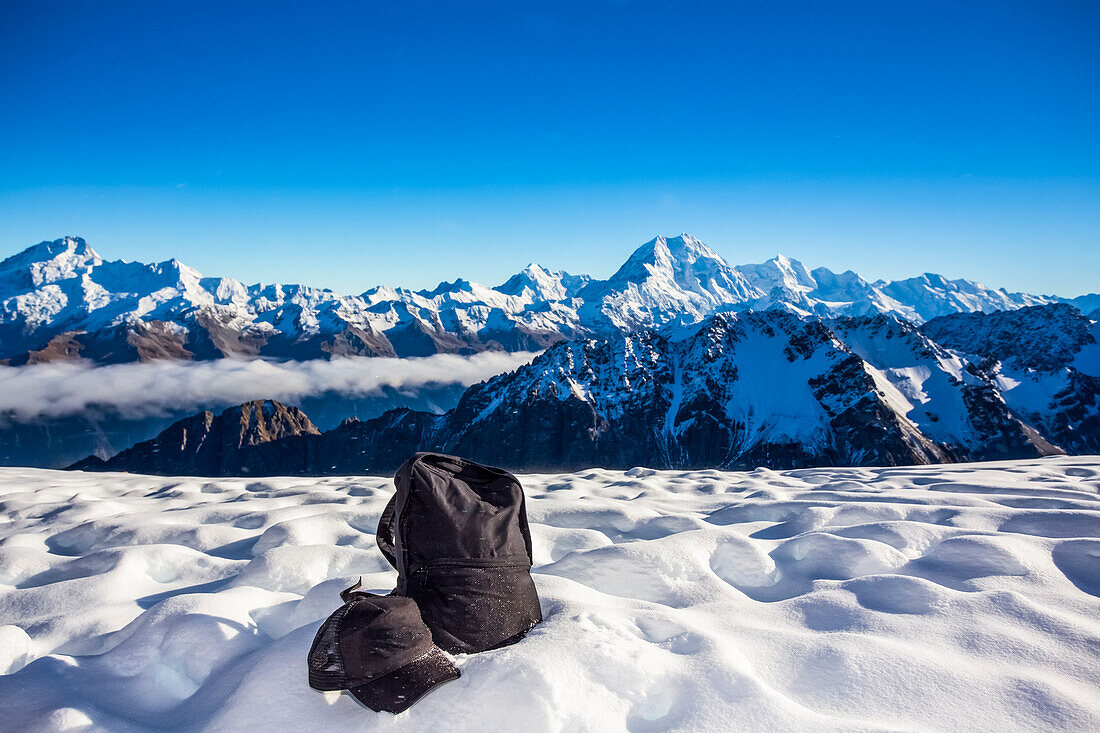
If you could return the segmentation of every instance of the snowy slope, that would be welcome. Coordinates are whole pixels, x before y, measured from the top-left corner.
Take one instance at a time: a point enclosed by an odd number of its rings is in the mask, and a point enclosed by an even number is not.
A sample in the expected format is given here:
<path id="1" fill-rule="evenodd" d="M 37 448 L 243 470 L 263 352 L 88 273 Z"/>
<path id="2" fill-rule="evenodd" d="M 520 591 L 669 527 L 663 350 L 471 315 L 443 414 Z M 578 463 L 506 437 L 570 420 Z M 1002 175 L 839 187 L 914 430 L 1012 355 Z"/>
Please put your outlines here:
<path id="1" fill-rule="evenodd" d="M 906 468 L 661 472 L 640 469 L 523 476 L 534 542 L 536 580 L 546 620 L 515 647 L 455 658 L 464 676 L 435 690 L 401 716 L 372 713 L 345 695 L 315 692 L 306 685 L 305 655 L 320 620 L 339 605 L 338 591 L 362 575 L 367 588 L 388 592 L 396 578 L 375 547 L 373 532 L 393 485 L 381 478 L 182 479 L 0 468 L 0 719 L 9 731 L 293 730 L 758 731 L 1085 731 L 1100 727 L 1100 459 L 1064 457 L 1015 462 Z"/>
<path id="2" fill-rule="evenodd" d="M 566 337 L 595 336 L 698 321 L 717 312 L 777 309 L 801 315 L 833 316 L 887 313 L 917 322 L 953 312 L 985 312 L 1059 301 L 1056 297 L 1009 293 L 966 280 L 950 280 L 930 274 L 908 280 L 870 283 L 851 271 L 839 274 L 824 268 L 810 269 L 782 255 L 762 264 L 733 267 L 698 239 L 685 235 L 656 238 L 640 246 L 610 278 L 604 281 L 530 265 L 496 288 L 461 279 L 421 291 L 379 285 L 359 295 L 339 295 L 329 290 L 297 285 L 245 285 L 232 279 L 206 277 L 174 259 L 157 265 L 104 260 L 81 239 L 72 237 L 39 244 L 0 262 L 0 358 L 16 364 L 86 358 L 101 362 L 259 355 L 303 360 L 344 355 L 422 356 L 437 353 L 469 353 L 493 349 L 510 351 L 537 350 Z M 1084 306 L 1093 304 L 1089 295 L 1076 300 Z"/>
<path id="3" fill-rule="evenodd" d="M 928 437 L 939 443 L 958 447 L 968 452 L 981 451 L 981 432 L 973 422 L 980 417 L 974 414 L 967 400 L 967 391 L 986 387 L 987 383 L 967 370 L 968 360 L 957 353 L 942 347 L 910 323 L 892 316 L 867 316 L 858 318 L 844 318 L 830 322 L 830 328 L 845 345 L 864 360 L 882 390 L 888 394 L 891 407 L 911 421 Z"/>

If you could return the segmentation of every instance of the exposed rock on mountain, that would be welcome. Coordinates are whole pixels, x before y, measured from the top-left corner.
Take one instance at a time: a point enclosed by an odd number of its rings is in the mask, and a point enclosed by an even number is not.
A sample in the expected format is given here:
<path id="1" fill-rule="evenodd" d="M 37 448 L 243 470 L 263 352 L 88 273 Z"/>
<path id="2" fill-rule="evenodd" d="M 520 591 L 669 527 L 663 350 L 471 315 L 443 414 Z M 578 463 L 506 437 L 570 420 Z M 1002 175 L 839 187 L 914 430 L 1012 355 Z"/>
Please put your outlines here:
<path id="1" fill-rule="evenodd" d="M 922 434 L 960 460 L 996 459 L 1006 452 L 1012 455 L 1044 455 L 1060 451 L 1038 435 L 1010 409 L 989 376 L 968 359 L 930 339 L 920 328 L 896 317 L 878 315 L 834 320 L 831 324 L 832 331 L 852 351 L 864 360 L 865 366 L 894 410 L 916 426 Z"/>
<path id="2" fill-rule="evenodd" d="M 1077 309 L 1067 304 L 1054 304 L 986 314 L 978 313 L 958 313 L 933 319 L 922 325 L 922 331 L 942 345 L 962 353 L 979 354 L 1000 361 L 1011 361 L 1020 367 L 1047 370 L 1070 366 L 1082 349 L 1095 345 L 1097 341 L 1092 322 Z"/>
<path id="3" fill-rule="evenodd" d="M 995 311 L 1059 301 L 1056 297 L 1009 293 L 966 280 L 950 280 L 930 274 L 902 281 L 869 283 L 853 272 L 836 274 L 825 268 L 810 269 L 782 255 L 762 264 L 733 267 L 699 240 L 686 234 L 676 237 L 658 237 L 639 247 L 607 281 L 531 265 L 495 288 L 460 279 L 421 291 L 379 286 L 356 296 L 341 296 L 327 290 L 296 285 L 245 285 L 232 279 L 206 277 L 176 260 L 153 264 L 106 261 L 78 237 L 41 243 L 0 262 L 0 363 L 20 364 L 81 358 L 106 363 L 158 359 L 212 359 L 227 356 L 257 356 L 303 360 L 351 355 L 400 356 L 542 349 L 562 339 L 599 338 L 695 323 L 722 311 L 773 310 L 824 317 L 886 313 L 917 322 L 950 313 Z M 1077 299 L 1095 309 L 1096 295 Z"/>
<path id="4" fill-rule="evenodd" d="M 113 470 L 163 474 L 198 475 L 247 475 L 254 467 L 264 469 L 278 466 L 271 461 L 279 455 L 265 456 L 264 466 L 256 466 L 253 448 L 299 436 L 317 436 L 319 431 L 301 410 L 269 400 L 248 402 L 217 415 L 207 411 L 175 423 L 155 438 L 138 444 L 105 462 L 94 456 L 75 464 L 74 468 L 86 470 Z"/>

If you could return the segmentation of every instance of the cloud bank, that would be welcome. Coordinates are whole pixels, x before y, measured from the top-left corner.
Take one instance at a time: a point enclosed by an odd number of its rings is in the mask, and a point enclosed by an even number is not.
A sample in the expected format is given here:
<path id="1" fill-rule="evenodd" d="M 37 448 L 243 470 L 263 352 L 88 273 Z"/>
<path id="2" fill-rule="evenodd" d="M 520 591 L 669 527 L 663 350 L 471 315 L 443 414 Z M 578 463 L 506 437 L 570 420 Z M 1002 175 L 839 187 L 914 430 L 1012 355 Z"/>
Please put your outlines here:
<path id="1" fill-rule="evenodd" d="M 196 411 L 212 405 L 233 405 L 256 399 L 272 399 L 293 404 L 307 398 L 334 393 L 348 397 L 367 397 L 393 390 L 412 395 L 427 385 L 453 385 L 468 386 L 531 361 L 537 353 L 484 352 L 468 356 L 443 354 L 417 358 L 350 357 L 323 361 L 286 362 L 223 359 L 218 361 L 133 363 L 99 366 L 88 363 L 55 363 L 16 367 L 0 367 L 0 422 L 31 422 L 74 415 L 113 413 L 127 419 L 159 417 L 182 411 Z"/>

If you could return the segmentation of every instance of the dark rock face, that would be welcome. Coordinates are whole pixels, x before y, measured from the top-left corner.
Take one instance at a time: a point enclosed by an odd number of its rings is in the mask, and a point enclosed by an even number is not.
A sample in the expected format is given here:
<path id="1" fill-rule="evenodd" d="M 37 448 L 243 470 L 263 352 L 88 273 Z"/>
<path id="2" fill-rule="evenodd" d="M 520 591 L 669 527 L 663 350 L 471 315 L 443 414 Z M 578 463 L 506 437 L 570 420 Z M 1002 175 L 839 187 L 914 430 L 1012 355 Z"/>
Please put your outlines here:
<path id="1" fill-rule="evenodd" d="M 247 330 L 243 330 L 234 327 L 232 317 L 228 314 L 222 314 L 209 310 L 199 310 L 194 315 L 194 323 L 188 334 L 188 347 L 196 358 L 213 359 L 229 355 L 238 356 L 254 356 L 259 354 L 267 339 L 263 336 Z"/>
<path id="2" fill-rule="evenodd" d="M 25 364 L 38 364 L 59 361 L 73 361 L 79 358 L 84 347 L 79 338 L 81 332 L 71 332 L 63 332 L 53 337 L 45 347 L 39 350 L 28 352 L 24 358 L 16 360 L 13 364 L 17 364 L 25 359 Z"/>
<path id="3" fill-rule="evenodd" d="M 964 398 L 972 416 L 972 424 L 981 437 L 980 448 L 969 453 L 968 458 L 972 460 L 1004 460 L 1064 454 L 1064 451 L 1049 442 L 1038 431 L 1015 416 L 1007 407 L 1002 397 L 990 386 L 968 386 L 964 388 Z"/>
<path id="4" fill-rule="evenodd" d="M 967 394 L 972 408 L 988 415 L 982 427 L 989 432 L 989 451 L 980 455 L 991 459 L 1032 455 L 1032 449 L 1043 455 L 1049 452 L 1100 453 L 1100 349 L 1096 343 L 1100 328 L 1094 320 L 1068 304 L 1058 303 L 1004 312 L 957 314 L 931 319 L 919 329 L 947 347 L 972 357 L 969 370 L 990 386 L 984 391 Z M 997 384 L 1008 380 L 1020 386 L 998 394 Z"/>
<path id="5" fill-rule="evenodd" d="M 347 420 L 312 443 L 313 452 L 309 456 L 307 474 L 369 473 L 391 473 L 412 454 L 430 444 L 441 416 L 426 412 L 400 408 L 388 411 L 382 415 L 366 421 Z M 278 444 L 272 444 L 270 450 L 279 450 Z"/>
<path id="6" fill-rule="evenodd" d="M 174 475 L 247 475 L 254 469 L 266 469 L 255 457 L 254 447 L 304 436 L 317 436 L 319 432 L 306 415 L 296 408 L 268 400 L 248 402 L 217 415 L 207 411 L 175 423 L 155 438 L 138 444 L 105 461 L 93 456 L 72 466 L 77 469 L 124 471 Z M 299 459 L 288 454 L 285 466 L 302 469 Z M 281 459 L 281 452 L 274 452 L 267 460 Z"/>
<path id="7" fill-rule="evenodd" d="M 1100 454 L 1100 378 L 1085 374 L 1072 368 L 1067 371 L 1064 387 L 1054 394 L 1045 413 L 1035 413 L 1029 416 L 1031 423 L 1040 426 L 1056 444 L 1075 454 Z"/>
<path id="8" fill-rule="evenodd" d="M 950 461 L 951 457 L 945 448 L 932 442 L 910 423 L 900 417 L 882 402 L 873 379 L 864 368 L 864 362 L 854 355 L 839 363 L 822 376 L 809 380 L 815 394 L 828 414 L 832 435 L 831 444 L 823 457 L 823 464 L 844 465 L 905 465 L 934 463 Z M 855 402 L 849 401 L 852 395 L 859 395 Z"/>
<path id="9" fill-rule="evenodd" d="M 189 360 L 195 356 L 194 346 L 175 324 L 157 320 L 151 320 L 97 331 L 91 334 L 83 331 L 69 331 L 56 335 L 42 348 L 17 355 L 10 360 L 12 366 L 84 359 L 105 364 L 160 360 Z"/>
<path id="10" fill-rule="evenodd" d="M 472 456 L 483 456 L 483 461 L 500 465 L 529 465 L 531 469 L 576 468 L 595 465 L 618 466 L 629 463 L 640 450 L 650 455 L 663 455 L 667 449 L 659 433 L 648 428 L 663 421 L 668 407 L 671 370 L 667 341 L 652 333 L 635 338 L 565 342 L 555 346 L 528 366 L 470 388 L 437 429 L 437 442 L 442 451 Z M 545 379 L 548 370 L 554 376 Z"/>
<path id="11" fill-rule="evenodd" d="M 161 321 L 150 321 L 137 323 L 128 333 L 126 339 L 127 343 L 137 354 L 140 361 L 183 359 L 189 359 L 193 356 L 193 352 L 187 348 L 185 336 L 173 328 L 173 324 Z"/>

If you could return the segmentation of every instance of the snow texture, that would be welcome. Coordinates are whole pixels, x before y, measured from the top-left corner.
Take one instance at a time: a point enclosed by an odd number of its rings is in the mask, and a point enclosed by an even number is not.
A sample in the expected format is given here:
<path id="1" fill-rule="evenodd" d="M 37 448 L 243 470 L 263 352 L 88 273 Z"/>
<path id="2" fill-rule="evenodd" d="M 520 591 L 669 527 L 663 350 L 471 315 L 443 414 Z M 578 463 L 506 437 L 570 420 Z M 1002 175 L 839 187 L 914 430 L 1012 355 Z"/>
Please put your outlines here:
<path id="1" fill-rule="evenodd" d="M 615 731 L 695 730 L 932 731 L 1098 730 L 1100 723 L 1100 457 L 1061 457 L 1026 461 L 945 466 L 736 472 L 631 470 L 524 476 L 544 622 L 514 647 L 455 659 L 464 676 L 435 690 L 399 717 L 371 712 L 346 695 L 315 692 L 307 686 L 305 656 L 318 623 L 339 604 L 338 591 L 362 575 L 366 588 L 388 592 L 396 578 L 375 547 L 373 532 L 393 486 L 383 478 L 193 479 L 0 468 L 0 718 L 6 731 L 282 730 Z"/>

